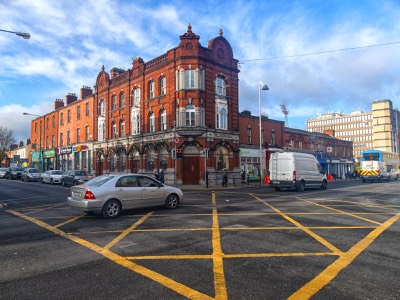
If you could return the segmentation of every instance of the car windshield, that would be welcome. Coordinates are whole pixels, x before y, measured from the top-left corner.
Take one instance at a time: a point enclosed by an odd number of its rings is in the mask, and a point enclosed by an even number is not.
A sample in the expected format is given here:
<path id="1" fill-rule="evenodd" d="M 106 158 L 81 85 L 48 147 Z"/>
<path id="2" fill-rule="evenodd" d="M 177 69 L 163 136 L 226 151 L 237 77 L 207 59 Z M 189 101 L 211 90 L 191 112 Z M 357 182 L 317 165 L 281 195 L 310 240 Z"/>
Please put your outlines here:
<path id="1" fill-rule="evenodd" d="M 116 176 L 113 175 L 104 175 L 95 178 L 85 183 L 84 186 L 95 186 L 97 187 L 102 186 L 102 185 L 110 180 Z"/>
<path id="2" fill-rule="evenodd" d="M 4 168 L 0 168 L 0 171 L 6 171 L 8 169 Z"/>
<path id="3" fill-rule="evenodd" d="M 61 171 L 51 171 L 51 174 L 54 175 L 61 175 L 64 173 Z"/>
<path id="4" fill-rule="evenodd" d="M 75 171 L 75 176 L 87 176 L 86 172 L 84 171 Z"/>
<path id="5" fill-rule="evenodd" d="M 39 173 L 39 170 L 37 169 L 29 169 L 29 172 L 32 173 Z"/>
<path id="6" fill-rule="evenodd" d="M 17 167 L 16 168 L 12 168 L 12 171 L 22 171 L 25 169 Z"/>

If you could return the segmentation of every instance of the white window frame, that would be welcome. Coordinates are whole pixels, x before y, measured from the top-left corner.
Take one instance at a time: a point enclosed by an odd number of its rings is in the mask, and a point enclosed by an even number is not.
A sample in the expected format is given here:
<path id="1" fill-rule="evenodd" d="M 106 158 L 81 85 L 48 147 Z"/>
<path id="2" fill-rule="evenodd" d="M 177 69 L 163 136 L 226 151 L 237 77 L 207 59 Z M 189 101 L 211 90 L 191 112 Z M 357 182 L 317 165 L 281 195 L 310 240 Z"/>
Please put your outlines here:
<path id="1" fill-rule="evenodd" d="M 125 124 L 124 120 L 121 120 L 120 123 L 120 137 L 124 137 L 125 135 Z"/>
<path id="2" fill-rule="evenodd" d="M 191 104 L 190 104 L 185 107 L 185 123 L 186 127 L 192 127 L 196 126 L 195 113 L 195 106 Z"/>
<path id="3" fill-rule="evenodd" d="M 152 111 L 149 115 L 149 132 L 155 132 L 155 115 Z"/>
<path id="4" fill-rule="evenodd" d="M 126 93 L 122 92 L 120 94 L 120 108 L 124 108 L 125 106 L 125 94 Z"/>
<path id="5" fill-rule="evenodd" d="M 167 130 L 167 116 L 166 111 L 167 110 L 163 109 L 160 114 L 160 129 L 163 130 Z"/>
<path id="6" fill-rule="evenodd" d="M 150 81 L 149 84 L 149 98 L 151 99 L 155 97 L 155 85 L 154 81 Z"/>
<path id="7" fill-rule="evenodd" d="M 185 72 L 184 85 L 185 89 L 191 89 L 195 88 L 195 70 L 189 69 L 190 70 L 185 70 Z"/>
<path id="8" fill-rule="evenodd" d="M 160 82 L 160 95 L 165 95 L 166 93 L 166 77 L 161 77 Z"/>
<path id="9" fill-rule="evenodd" d="M 112 110 L 116 110 L 117 108 L 117 97 L 116 95 L 112 95 Z"/>
<path id="10" fill-rule="evenodd" d="M 140 105 L 140 88 L 135 88 L 133 92 L 134 104 L 134 106 L 139 107 Z"/>
<path id="11" fill-rule="evenodd" d="M 224 96 L 226 96 L 226 86 L 225 79 L 223 77 L 219 76 L 217 76 L 215 83 L 215 90 L 216 94 Z"/>
<path id="12" fill-rule="evenodd" d="M 227 123 L 228 111 L 226 107 L 221 107 L 219 111 L 217 113 L 217 124 L 216 128 L 219 129 L 227 130 Z"/>

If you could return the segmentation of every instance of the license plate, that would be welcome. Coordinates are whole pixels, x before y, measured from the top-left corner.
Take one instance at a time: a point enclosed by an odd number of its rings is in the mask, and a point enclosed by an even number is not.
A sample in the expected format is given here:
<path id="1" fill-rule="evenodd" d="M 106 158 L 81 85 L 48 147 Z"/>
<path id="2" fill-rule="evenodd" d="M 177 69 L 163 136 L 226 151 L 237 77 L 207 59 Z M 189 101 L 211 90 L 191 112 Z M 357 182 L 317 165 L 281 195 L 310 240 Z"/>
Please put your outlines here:
<path id="1" fill-rule="evenodd" d="M 75 197 L 81 197 L 82 194 L 79 192 L 74 192 L 73 195 Z"/>
<path id="2" fill-rule="evenodd" d="M 280 181 L 273 181 L 274 184 L 280 184 Z"/>

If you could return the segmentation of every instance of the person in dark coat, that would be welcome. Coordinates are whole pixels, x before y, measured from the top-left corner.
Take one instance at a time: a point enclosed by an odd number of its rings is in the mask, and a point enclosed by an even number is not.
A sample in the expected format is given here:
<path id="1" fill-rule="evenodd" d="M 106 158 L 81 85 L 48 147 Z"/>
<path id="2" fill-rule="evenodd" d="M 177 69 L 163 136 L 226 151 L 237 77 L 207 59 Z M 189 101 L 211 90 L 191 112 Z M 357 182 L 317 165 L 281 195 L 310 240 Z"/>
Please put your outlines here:
<path id="1" fill-rule="evenodd" d="M 160 177 L 159 173 L 157 169 L 155 169 L 154 172 L 154 176 L 156 180 L 160 181 Z"/>
<path id="2" fill-rule="evenodd" d="M 222 171 L 222 178 L 223 176 L 222 185 L 223 187 L 227 187 L 228 179 L 228 173 L 226 168 L 225 167 Z"/>
<path id="3" fill-rule="evenodd" d="M 162 169 L 160 169 L 158 175 L 159 173 L 159 179 L 158 180 L 162 183 L 164 184 L 164 173 Z"/>

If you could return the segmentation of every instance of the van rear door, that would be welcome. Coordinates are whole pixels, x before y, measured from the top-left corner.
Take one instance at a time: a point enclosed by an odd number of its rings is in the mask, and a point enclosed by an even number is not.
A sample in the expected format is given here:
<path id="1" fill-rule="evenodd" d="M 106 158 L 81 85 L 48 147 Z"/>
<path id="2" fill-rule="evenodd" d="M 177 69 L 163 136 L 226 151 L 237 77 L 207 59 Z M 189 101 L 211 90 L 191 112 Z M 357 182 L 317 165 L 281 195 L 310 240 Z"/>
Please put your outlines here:
<path id="1" fill-rule="evenodd" d="M 293 159 L 290 157 L 285 156 L 281 156 L 280 158 L 279 156 L 279 162 L 277 163 L 276 174 L 276 179 L 274 180 L 281 181 L 292 181 L 293 179 L 293 170 L 294 166 L 293 163 Z"/>

